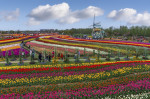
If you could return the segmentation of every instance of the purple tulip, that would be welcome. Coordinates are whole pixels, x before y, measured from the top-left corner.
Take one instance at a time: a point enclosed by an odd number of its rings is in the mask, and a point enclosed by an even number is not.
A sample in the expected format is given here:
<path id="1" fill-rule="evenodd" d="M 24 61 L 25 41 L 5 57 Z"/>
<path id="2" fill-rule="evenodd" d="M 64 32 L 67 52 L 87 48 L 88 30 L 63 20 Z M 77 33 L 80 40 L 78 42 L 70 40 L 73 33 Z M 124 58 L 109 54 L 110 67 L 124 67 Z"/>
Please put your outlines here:
<path id="1" fill-rule="evenodd" d="M 9 50 L 8 52 L 8 56 L 11 56 L 11 51 L 15 52 L 14 53 L 14 55 L 18 56 L 20 51 L 21 51 L 21 48 L 16 48 L 18 49 Z M 26 53 L 25 54 L 25 55 L 29 54 L 29 51 L 25 50 L 27 49 L 22 49 L 22 52 Z M 1 56 L 2 54 L 5 58 L 6 51 L 2 51 L 0 54 Z"/>

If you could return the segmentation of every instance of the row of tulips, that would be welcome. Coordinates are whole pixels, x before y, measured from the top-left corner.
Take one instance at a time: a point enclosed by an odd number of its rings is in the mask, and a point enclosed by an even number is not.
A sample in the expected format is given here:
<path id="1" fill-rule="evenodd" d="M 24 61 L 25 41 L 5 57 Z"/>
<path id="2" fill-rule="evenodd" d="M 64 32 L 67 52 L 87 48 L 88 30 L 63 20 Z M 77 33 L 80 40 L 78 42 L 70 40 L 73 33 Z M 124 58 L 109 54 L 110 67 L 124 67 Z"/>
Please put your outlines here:
<path id="1" fill-rule="evenodd" d="M 80 98 L 84 98 L 88 99 L 93 98 L 100 98 L 108 96 L 117 96 L 115 95 L 119 96 L 121 94 L 127 94 L 131 93 L 134 94 L 139 93 L 141 92 L 150 90 L 150 79 L 143 79 L 145 80 L 140 80 L 136 82 L 131 82 L 127 84 L 123 85 L 125 84 L 111 85 L 106 87 L 92 88 L 83 88 L 76 90 L 66 90 L 65 92 L 60 90 L 58 91 L 51 91 L 39 93 L 35 94 L 31 92 L 24 95 L 22 94 L 23 95 L 12 93 L 13 94 L 9 94 L 3 95 L 5 94 L 0 95 L 1 98 L 5 98 L 9 99 L 10 97 L 17 98 L 38 98 L 42 99 L 49 98 L 58 98 L 65 99 L 63 98 L 67 99 Z"/>
<path id="2" fill-rule="evenodd" d="M 14 46 L 12 47 L 2 48 L 1 51 L 8 51 L 14 49 L 20 48 L 20 46 Z"/>
<path id="3" fill-rule="evenodd" d="M 19 46 L 19 42 L 18 44 L 14 44 L 2 46 L 0 46 L 0 49 L 9 48 L 10 47 Z"/>
<path id="4" fill-rule="evenodd" d="M 99 49 L 97 48 L 111 50 L 115 51 L 119 51 L 123 53 L 128 53 L 128 51 L 123 49 L 109 48 L 111 47 L 105 47 L 98 45 L 93 45 L 87 44 L 89 45 L 85 44 L 80 44 L 72 43 L 60 42 L 53 40 L 45 39 L 43 38 L 38 39 L 40 40 L 35 40 L 37 41 L 47 43 L 57 44 L 62 45 L 72 46 L 76 46 L 88 48 L 92 48 L 96 49 L 94 48 Z M 135 53 L 135 51 L 131 51 L 131 53 Z"/>
<path id="5" fill-rule="evenodd" d="M 33 47 L 42 48 L 42 49 L 45 48 L 44 51 L 45 49 L 51 49 L 53 51 L 55 50 L 55 47 L 54 46 L 41 45 L 41 44 L 33 43 L 33 42 L 28 42 L 25 44 L 29 46 L 30 45 L 33 48 Z M 75 49 L 69 49 L 69 48 L 66 49 L 67 48 L 57 47 L 57 51 L 59 52 L 59 51 L 62 51 L 64 54 L 65 50 L 67 50 L 69 53 L 75 53 L 76 51 Z M 84 54 L 84 51 L 83 50 L 79 50 L 80 51 L 80 55 L 83 55 Z M 92 52 L 90 52 L 90 54 L 92 54 Z M 89 52 L 88 52 L 89 53 Z"/>
<path id="6" fill-rule="evenodd" d="M 52 71 L 57 70 L 61 71 L 61 69 L 66 70 L 73 70 L 78 69 L 76 70 L 80 69 L 84 70 L 82 69 L 94 68 L 103 67 L 109 65 L 122 64 L 137 63 L 142 63 L 146 64 L 150 62 L 149 60 L 145 60 L 147 61 L 124 61 L 114 62 L 110 62 L 98 63 L 100 62 L 96 63 L 90 63 L 74 64 L 65 64 L 61 65 L 63 64 L 51 65 L 37 65 L 21 66 L 14 66 L 0 67 L 0 73 L 3 72 L 7 72 L 5 73 L 12 72 L 18 72 L 16 71 L 21 72 L 25 72 L 30 71 L 28 72 L 35 71 L 43 71 L 50 70 Z"/>
<path id="7" fill-rule="evenodd" d="M 60 42 L 67 42 L 71 43 L 75 43 L 79 44 L 77 43 L 81 44 L 80 43 L 86 44 L 90 45 L 88 44 L 92 45 L 90 44 L 95 45 L 101 45 L 101 43 L 95 43 L 83 41 L 70 40 L 66 39 L 58 38 L 54 37 L 51 37 L 47 38 L 42 38 L 45 39 L 52 40 Z M 108 43 L 107 47 L 109 45 L 110 47 L 110 45 L 114 47 L 119 46 L 115 44 L 114 46 L 114 44 L 110 44 Z M 103 45 L 106 46 L 106 44 Z"/>
<path id="8" fill-rule="evenodd" d="M 52 53 L 55 49 L 56 48 L 51 49 L 45 48 L 43 50 L 43 47 L 40 47 L 32 46 L 33 49 L 37 49 L 35 50 L 42 53 L 45 51 L 48 53 L 52 54 Z M 76 51 L 75 49 L 69 49 L 67 48 L 66 50 L 69 55 L 70 56 L 74 56 Z M 65 58 L 65 48 L 58 48 L 57 46 L 57 54 L 61 53 L 60 54 L 62 53 Z M 82 50 L 78 50 L 80 53 L 80 55 L 84 55 L 84 51 Z M 94 54 L 91 52 L 85 52 L 88 53 L 90 55 Z"/>
<path id="9" fill-rule="evenodd" d="M 54 37 L 50 37 L 48 38 L 44 38 L 42 39 L 54 40 L 60 42 L 64 42 L 75 43 L 80 44 L 81 43 L 87 45 L 94 45 L 98 45 L 98 44 L 102 46 L 100 49 L 102 51 L 107 51 L 111 50 L 116 51 L 116 52 L 112 52 L 115 53 L 117 52 L 117 50 L 112 48 L 118 47 L 119 48 L 118 51 L 120 49 L 120 50 L 125 48 L 121 48 L 120 45 L 113 44 L 109 44 L 108 42 L 108 44 L 104 43 L 105 44 L 101 43 L 97 43 L 95 44 L 95 42 L 92 43 L 92 42 L 81 41 L 71 40 L 60 38 Z M 135 51 L 133 50 L 128 50 L 129 53 L 135 53 Z M 136 43 L 138 43 L 137 41 Z M 112 49 L 110 49 L 110 48 L 111 48 Z M 110 50 L 108 50 L 108 49 L 109 49 Z M 124 52 L 123 51 L 123 53 L 124 53 Z"/>
<path id="10" fill-rule="evenodd" d="M 25 38 L 29 38 L 27 37 L 18 37 L 20 38 L 12 39 L 8 39 L 0 40 L 0 43 L 5 42 L 15 41 L 20 40 Z"/>
<path id="11" fill-rule="evenodd" d="M 81 47 L 77 46 L 71 46 L 65 45 L 61 44 L 63 45 L 58 44 L 46 43 L 38 41 L 34 41 L 36 40 L 30 42 L 35 43 L 42 45 L 51 46 L 64 48 L 73 50 L 72 49 L 78 50 L 76 49 L 81 50 L 85 50 L 86 49 L 86 51 L 90 52 L 94 52 L 92 51 L 95 50 L 95 53 L 98 53 L 98 51 L 94 49 L 91 48 L 87 48 L 86 46 L 86 48 L 79 46 Z M 102 51 L 101 49 L 100 54 L 108 54 L 108 52 Z"/>
<path id="12" fill-rule="evenodd" d="M 150 47 L 150 43 L 138 42 L 126 41 L 122 41 L 108 40 L 92 40 L 82 39 L 78 39 L 70 37 L 66 37 L 68 36 L 64 37 L 63 38 L 64 39 L 78 41 L 82 41 L 91 42 L 104 43 L 115 44 L 128 45 L 135 46 L 148 47 L 149 48 Z M 58 36 L 58 38 L 62 38 L 61 36 Z"/>
<path id="13" fill-rule="evenodd" d="M 78 71 L 79 70 L 74 71 L 76 70 L 70 71 L 63 71 L 55 72 L 57 71 L 51 72 L 47 71 L 49 72 L 42 71 L 45 73 L 40 72 L 38 73 L 32 73 L 31 71 L 29 75 L 28 71 L 20 72 L 20 75 L 18 72 L 15 74 L 10 74 L 10 72 L 5 74 L 1 74 L 0 77 L 0 79 L 8 79 L 23 78 L 27 78 L 31 77 L 30 78 L 36 77 L 40 77 L 55 76 L 61 76 L 76 75 L 89 74 L 93 73 L 97 73 L 105 71 L 109 71 L 117 69 L 124 67 L 134 67 L 134 66 L 147 64 L 150 65 L 150 63 L 143 63 L 137 64 L 134 63 L 130 64 L 122 64 L 113 66 L 111 65 L 110 67 L 110 64 L 107 68 L 107 66 L 99 69 L 94 69 L 86 70 L 82 71 L 84 70 Z M 26 74 L 23 74 L 24 73 Z"/>
<path id="14" fill-rule="evenodd" d="M 10 43 L 14 43 L 18 42 L 19 43 L 23 41 L 25 42 L 30 41 L 35 39 L 35 37 L 31 36 L 27 37 L 25 37 L 17 39 L 8 40 L 7 42 L 7 40 L 4 42 L 0 42 L 0 45 L 9 44 Z"/>
<path id="15" fill-rule="evenodd" d="M 106 87 L 110 85 L 122 84 L 126 84 L 132 81 L 132 82 L 136 82 L 137 80 L 141 80 L 145 78 L 150 78 L 150 73 L 143 73 L 145 74 L 140 74 L 134 75 L 124 76 L 111 79 L 102 80 L 98 81 L 92 81 L 86 82 L 88 83 L 83 82 L 68 84 L 68 83 L 60 85 L 53 84 L 42 86 L 37 86 L 39 87 L 33 86 L 28 86 L 16 87 L 4 88 L 0 89 L 0 93 L 1 92 L 0 94 L 6 94 L 14 93 L 25 94 L 31 92 L 33 92 L 35 94 L 39 92 L 53 91 L 57 91 L 60 90 L 65 91 L 69 89 L 74 90 L 80 89 L 83 88 L 93 88 Z"/>
<path id="16" fill-rule="evenodd" d="M 20 40 L 18 41 L 6 42 L 2 44 L 0 44 L 0 47 L 5 46 L 7 46 L 15 44 L 21 43 L 23 41 L 22 40 Z M 25 42 L 27 42 L 35 40 L 35 38 L 28 38 L 30 39 L 23 40 Z"/>
<path id="17" fill-rule="evenodd" d="M 16 44 L 18 44 L 18 42 L 12 42 L 12 43 L 0 44 L 0 47 L 13 45 Z"/>
<path id="18" fill-rule="evenodd" d="M 74 64 L 61 64 L 47 65 L 34 65 L 20 66 L 12 66 L 2 67 L 4 66 L 0 67 L 0 72 L 2 72 L 4 70 L 21 69 L 26 69 L 30 68 L 28 69 L 33 68 L 42 68 L 45 67 L 43 68 L 49 67 L 53 67 L 55 69 L 56 68 L 57 70 L 57 67 L 63 67 L 65 69 L 66 68 L 67 69 L 68 68 L 69 69 L 73 67 L 74 68 L 83 68 L 81 69 L 86 68 L 94 68 L 101 67 L 103 65 L 109 65 L 118 64 L 122 64 L 137 63 L 145 63 L 150 62 L 150 60 L 144 60 L 140 61 L 123 61 L 109 62 L 104 62 L 102 63 L 98 62 L 92 63 L 88 63 Z"/>
<path id="19" fill-rule="evenodd" d="M 85 42 L 83 41 L 80 42 L 71 40 L 63 39 L 58 38 L 54 37 L 50 37 L 48 38 L 42 38 L 45 39 L 52 40 L 60 42 L 64 42 L 67 43 L 65 42 L 69 43 L 68 42 L 72 44 L 74 43 L 75 44 L 82 44 L 80 43 L 87 45 L 98 45 L 98 44 L 86 42 L 85 40 Z M 109 47 L 103 46 L 99 46 L 99 50 L 102 51 L 109 51 L 106 49 L 109 49 Z M 97 48 L 93 46 L 94 47 L 88 46 L 88 48 L 90 48 L 97 49 Z M 129 52 L 133 53 L 135 52 L 131 51 Z M 118 49 L 113 49 L 115 51 Z M 116 47 L 116 46 L 117 45 L 113 46 Z M 111 46 L 112 46 L 112 45 L 111 44 Z M 112 49 L 111 48 L 111 50 L 112 50 Z M 114 51 L 114 53 L 115 53 L 115 52 Z"/>
<path id="20" fill-rule="evenodd" d="M 100 72 L 96 73 L 85 74 L 77 75 L 79 74 L 75 75 L 59 76 L 54 76 L 40 77 L 26 78 L 28 77 L 23 78 L 7 79 L 0 79 L 0 86 L 5 87 L 15 86 L 28 85 L 33 84 L 31 85 L 35 85 L 42 84 L 40 85 L 50 84 L 61 83 L 59 82 L 66 83 L 78 82 L 89 81 L 96 81 L 102 79 L 100 80 L 105 79 L 106 79 L 110 78 L 115 77 L 126 75 L 137 72 L 141 72 L 150 71 L 150 65 L 139 65 L 141 66 L 129 67 L 125 67 L 110 71 L 107 72 L 105 71 Z"/>

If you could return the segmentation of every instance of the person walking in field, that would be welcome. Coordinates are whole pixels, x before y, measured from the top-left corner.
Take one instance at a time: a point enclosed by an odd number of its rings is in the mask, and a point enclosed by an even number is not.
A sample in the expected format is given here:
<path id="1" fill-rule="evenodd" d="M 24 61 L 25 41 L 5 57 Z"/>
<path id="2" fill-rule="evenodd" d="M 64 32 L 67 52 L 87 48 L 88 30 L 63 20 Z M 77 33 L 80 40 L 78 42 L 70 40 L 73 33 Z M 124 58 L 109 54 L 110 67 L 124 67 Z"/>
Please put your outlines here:
<path id="1" fill-rule="evenodd" d="M 59 52 L 58 55 L 58 59 L 60 59 L 61 54 Z"/>
<path id="2" fill-rule="evenodd" d="M 75 53 L 74 58 L 75 60 L 77 57 L 77 53 Z"/>
<path id="3" fill-rule="evenodd" d="M 61 56 L 60 56 L 63 61 L 63 54 L 61 52 Z"/>
<path id="4" fill-rule="evenodd" d="M 30 48 L 30 56 L 32 54 L 32 50 Z"/>
<path id="5" fill-rule="evenodd" d="M 78 51 L 78 56 L 80 59 L 80 51 Z"/>
<path id="6" fill-rule="evenodd" d="M 40 52 L 38 57 L 40 62 L 41 62 L 42 58 L 42 54 Z"/>
<path id="7" fill-rule="evenodd" d="M 52 53 L 52 59 L 54 56 L 54 50 Z"/>
<path id="8" fill-rule="evenodd" d="M 48 61 L 51 62 L 51 54 L 49 53 L 48 57 Z"/>

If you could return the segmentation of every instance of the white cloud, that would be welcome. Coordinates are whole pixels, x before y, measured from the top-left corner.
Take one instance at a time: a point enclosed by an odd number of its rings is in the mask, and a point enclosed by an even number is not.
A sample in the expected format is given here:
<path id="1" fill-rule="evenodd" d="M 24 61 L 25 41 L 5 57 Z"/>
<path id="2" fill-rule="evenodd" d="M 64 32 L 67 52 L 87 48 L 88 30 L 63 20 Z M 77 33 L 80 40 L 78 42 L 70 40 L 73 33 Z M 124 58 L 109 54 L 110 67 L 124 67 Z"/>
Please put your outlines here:
<path id="1" fill-rule="evenodd" d="M 115 18 L 117 12 L 118 11 L 114 10 L 113 11 L 109 13 L 108 17 L 111 18 Z"/>
<path id="2" fill-rule="evenodd" d="M 19 16 L 20 12 L 18 7 L 15 11 L 9 12 L 5 14 L 7 15 L 4 15 L 4 19 L 7 21 L 17 20 Z"/>
<path id="3" fill-rule="evenodd" d="M 31 25 L 39 25 L 41 22 L 46 21 L 52 19 L 58 19 L 65 16 L 69 11 L 69 5 L 67 3 L 64 3 L 60 4 L 51 6 L 48 4 L 43 6 L 39 6 L 31 11 L 29 15 L 27 16 L 29 17 L 28 24 Z"/>
<path id="4" fill-rule="evenodd" d="M 35 18 L 33 19 L 40 21 L 45 21 L 51 19 L 57 19 L 61 17 L 63 17 L 68 13 L 69 9 L 69 5 L 67 3 L 64 3 L 60 4 L 51 6 L 48 4 L 44 6 L 39 6 L 31 11 L 29 15 L 27 15 L 31 18 Z"/>
<path id="5" fill-rule="evenodd" d="M 4 11 L 0 12 L 1 19 L 0 20 L 10 21 L 17 20 L 20 14 L 20 11 L 18 7 L 15 11 Z"/>
<path id="6" fill-rule="evenodd" d="M 57 23 L 62 24 L 72 24 L 76 22 L 81 21 L 79 19 L 72 16 L 67 16 L 62 18 L 58 20 L 57 19 Z"/>
<path id="7" fill-rule="evenodd" d="M 70 9 L 69 5 L 66 3 L 60 3 L 62 4 L 52 5 L 52 6 L 48 4 L 47 5 L 39 6 L 31 11 L 28 15 L 29 19 L 28 24 L 30 25 L 34 25 L 31 20 L 35 20 L 33 22 L 34 24 L 35 21 L 42 22 L 49 20 L 55 20 L 57 23 L 70 24 L 80 21 L 81 19 L 85 19 L 88 18 L 93 17 L 94 13 L 95 13 L 96 16 L 100 16 L 103 15 L 103 10 L 97 7 L 91 6 L 88 7 L 82 10 L 72 11 Z"/>
<path id="8" fill-rule="evenodd" d="M 30 18 L 27 25 L 39 25 L 40 23 L 41 22 L 34 19 L 35 18 Z"/>
<path id="9" fill-rule="evenodd" d="M 82 10 L 80 10 L 72 12 L 70 10 L 69 14 L 64 17 L 63 17 L 56 21 L 59 23 L 64 23 L 62 24 L 66 23 L 71 24 L 79 21 L 83 19 L 89 18 L 94 16 L 95 13 L 95 16 L 99 16 L 103 15 L 104 11 L 103 13 L 103 10 L 97 7 L 91 6 L 89 6 L 89 7 Z"/>
<path id="10" fill-rule="evenodd" d="M 129 20 L 131 21 L 127 23 L 134 24 L 138 24 L 143 25 L 150 26 L 150 13 L 146 12 L 142 13 L 144 14 L 140 14 L 140 13 L 135 16 L 137 17 L 135 17 L 131 20 Z"/>
<path id="11" fill-rule="evenodd" d="M 121 9 L 118 11 L 114 10 L 109 13 L 107 17 L 112 19 L 115 20 L 120 21 L 124 21 L 128 23 L 129 24 L 133 24 L 144 25 L 149 26 L 150 24 L 150 13 L 146 12 L 142 13 L 136 13 L 138 12 L 134 9 L 130 8 L 124 8 L 126 9 Z"/>

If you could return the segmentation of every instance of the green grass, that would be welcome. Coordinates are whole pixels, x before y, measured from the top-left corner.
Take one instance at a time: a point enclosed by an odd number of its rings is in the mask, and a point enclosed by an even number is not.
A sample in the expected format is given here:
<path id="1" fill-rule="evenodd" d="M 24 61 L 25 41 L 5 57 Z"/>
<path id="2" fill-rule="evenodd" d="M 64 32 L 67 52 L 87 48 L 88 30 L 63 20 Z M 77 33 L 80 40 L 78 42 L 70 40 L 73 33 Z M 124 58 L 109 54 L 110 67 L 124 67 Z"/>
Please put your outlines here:
<path id="1" fill-rule="evenodd" d="M 28 65 L 39 65 L 42 64 L 37 61 L 39 60 L 35 60 L 35 64 L 30 64 L 30 57 L 27 57 L 27 61 L 26 59 L 23 65 L 25 66 Z M 69 57 L 69 60 L 72 60 L 67 63 L 63 62 L 63 60 L 58 61 L 56 64 L 74 64 L 75 62 L 74 57 Z M 12 63 L 11 66 L 18 66 L 19 61 L 19 58 L 17 58 L 17 61 L 18 63 Z M 52 62 L 47 62 L 44 64 L 41 65 L 53 65 L 52 60 L 50 61 Z M 106 62 L 106 58 L 100 58 L 100 61 L 98 62 Z M 78 59 L 80 59 L 80 63 L 85 63 L 85 59 L 84 61 L 82 56 L 81 58 Z M 111 59 L 110 62 L 117 61 L 115 59 L 116 57 L 111 58 L 113 57 L 109 58 Z M 5 63 L 0 63 L 0 67 L 1 67 L 5 66 L 6 61 L 2 61 L 5 62 Z M 95 62 L 95 58 L 91 58 L 91 59 L 90 63 L 94 63 Z M 124 56 L 119 58 L 121 59 L 119 60 L 124 61 L 124 58 L 127 56 Z M 143 60 L 142 57 L 143 56 L 139 56 L 140 59 L 138 60 Z M 132 58 L 134 57 L 130 57 L 130 61 L 134 61 L 133 60 Z M 150 59 L 150 56 L 147 57 Z M 9 61 L 12 62 L 14 61 Z M 36 57 L 37 59 L 37 56 Z"/>

